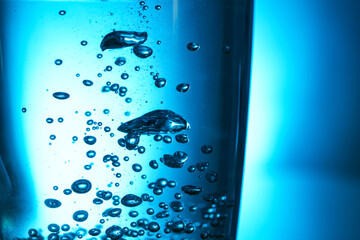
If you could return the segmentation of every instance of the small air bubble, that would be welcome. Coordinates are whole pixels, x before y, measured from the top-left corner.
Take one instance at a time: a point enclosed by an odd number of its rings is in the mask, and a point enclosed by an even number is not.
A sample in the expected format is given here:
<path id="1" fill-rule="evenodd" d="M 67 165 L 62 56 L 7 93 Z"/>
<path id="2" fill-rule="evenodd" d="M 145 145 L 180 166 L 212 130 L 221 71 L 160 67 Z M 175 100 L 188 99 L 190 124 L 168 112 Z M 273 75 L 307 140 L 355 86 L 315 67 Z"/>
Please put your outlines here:
<path id="1" fill-rule="evenodd" d="M 193 43 L 188 43 L 187 45 L 187 49 L 191 51 L 195 51 L 199 49 L 200 47 L 200 45 L 196 43 L 191 42 Z"/>
<path id="2" fill-rule="evenodd" d="M 56 65 L 60 65 L 64 62 L 60 59 L 56 59 L 55 62 Z"/>

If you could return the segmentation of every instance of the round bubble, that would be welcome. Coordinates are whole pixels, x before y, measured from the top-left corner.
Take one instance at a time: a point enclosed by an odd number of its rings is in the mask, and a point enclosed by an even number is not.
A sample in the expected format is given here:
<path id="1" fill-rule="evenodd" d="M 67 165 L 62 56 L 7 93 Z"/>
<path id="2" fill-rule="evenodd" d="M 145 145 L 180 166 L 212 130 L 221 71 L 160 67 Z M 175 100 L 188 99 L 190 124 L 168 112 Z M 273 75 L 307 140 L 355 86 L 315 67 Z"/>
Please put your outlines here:
<path id="1" fill-rule="evenodd" d="M 64 62 L 60 59 L 56 59 L 55 62 L 56 65 L 60 65 Z"/>
<path id="2" fill-rule="evenodd" d="M 60 227 L 56 224 L 52 223 L 54 224 L 50 224 L 48 225 L 48 229 L 51 233 L 52 232 L 58 233 L 60 229 Z"/>
<path id="3" fill-rule="evenodd" d="M 24 113 L 28 110 L 26 108 L 22 108 L 22 112 Z"/>
<path id="4" fill-rule="evenodd" d="M 129 78 L 129 74 L 125 73 L 122 73 L 121 76 L 122 79 L 125 80 Z"/>
<path id="5" fill-rule="evenodd" d="M 126 63 L 126 59 L 123 57 L 118 57 L 115 62 L 116 65 L 121 66 L 125 64 Z"/>
<path id="6" fill-rule="evenodd" d="M 121 227 L 114 225 L 110 227 L 106 230 L 105 234 L 106 232 L 107 237 L 108 237 L 113 240 L 121 239 L 121 238 L 123 235 L 123 231 Z"/>
<path id="7" fill-rule="evenodd" d="M 86 154 L 87 157 L 90 158 L 94 158 L 96 156 L 96 152 L 93 150 L 89 150 Z"/>
<path id="8" fill-rule="evenodd" d="M 156 232 L 160 230 L 160 225 L 156 222 L 150 222 L 148 225 L 149 230 L 152 232 Z"/>
<path id="9" fill-rule="evenodd" d="M 200 47 L 200 45 L 196 43 L 192 42 L 193 43 L 188 43 L 187 45 L 187 49 L 191 51 L 195 51 L 199 49 Z"/>
<path id="10" fill-rule="evenodd" d="M 53 118 L 48 118 L 47 117 L 46 122 L 50 124 L 54 122 Z"/>
<path id="11" fill-rule="evenodd" d="M 70 226 L 68 224 L 64 224 L 61 226 L 61 230 L 66 232 L 67 231 L 71 230 L 70 229 Z"/>
<path id="12" fill-rule="evenodd" d="M 35 229 L 29 229 L 28 233 L 30 237 L 36 237 L 38 235 L 38 231 Z"/>
<path id="13" fill-rule="evenodd" d="M 92 185 L 90 181 L 85 179 L 80 179 L 76 181 L 71 185 L 71 188 L 75 193 L 82 194 L 86 193 L 90 191 L 92 187 Z"/>
<path id="14" fill-rule="evenodd" d="M 83 40 L 82 42 L 81 40 L 81 45 L 84 46 L 85 46 L 89 43 L 87 41 Z"/>
<path id="15" fill-rule="evenodd" d="M 87 211 L 83 210 L 79 210 L 75 212 L 74 211 L 73 218 L 74 220 L 78 222 L 83 222 L 87 220 L 88 216 L 89 215 Z"/>
<path id="16" fill-rule="evenodd" d="M 182 92 L 183 93 L 188 91 L 190 87 L 190 84 L 185 83 L 181 83 L 183 84 L 180 84 L 176 86 L 176 90 L 179 92 Z"/>
<path id="17" fill-rule="evenodd" d="M 97 139 L 93 136 L 85 136 L 84 138 L 84 142 L 89 145 L 94 145 L 96 143 Z"/>
<path id="18" fill-rule="evenodd" d="M 65 15 L 66 13 L 66 11 L 64 10 L 60 10 L 59 13 L 59 15 Z"/>
<path id="19" fill-rule="evenodd" d="M 204 145 L 201 147 L 201 151 L 205 154 L 209 154 L 213 151 L 213 147 L 210 145 Z"/>
<path id="20" fill-rule="evenodd" d="M 138 172 L 140 172 L 142 170 L 142 166 L 139 164 L 133 164 L 132 167 L 133 171 Z"/>
<path id="21" fill-rule="evenodd" d="M 166 79 L 162 78 L 158 78 L 160 79 L 156 79 L 155 82 L 155 86 L 159 88 L 161 88 L 165 86 L 166 84 Z"/>

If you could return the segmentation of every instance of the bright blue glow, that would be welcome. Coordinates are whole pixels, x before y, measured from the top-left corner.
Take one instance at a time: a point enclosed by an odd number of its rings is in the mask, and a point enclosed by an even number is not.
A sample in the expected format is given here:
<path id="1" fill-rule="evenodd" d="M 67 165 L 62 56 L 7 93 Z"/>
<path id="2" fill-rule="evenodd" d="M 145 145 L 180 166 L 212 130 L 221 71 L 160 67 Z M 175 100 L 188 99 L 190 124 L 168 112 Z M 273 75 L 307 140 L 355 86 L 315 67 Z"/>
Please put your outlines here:
<path id="1" fill-rule="evenodd" d="M 260 0 L 255 2 L 253 56 L 251 88 L 247 142 L 240 225 L 238 239 L 244 240 L 289 239 L 359 239 L 360 231 L 353 223 L 359 222 L 360 210 L 359 206 L 360 194 L 359 187 L 360 171 L 358 146 L 360 133 L 359 122 L 360 97 L 359 64 L 360 21 L 358 15 L 360 5 L 358 1 L 270 1 Z"/>

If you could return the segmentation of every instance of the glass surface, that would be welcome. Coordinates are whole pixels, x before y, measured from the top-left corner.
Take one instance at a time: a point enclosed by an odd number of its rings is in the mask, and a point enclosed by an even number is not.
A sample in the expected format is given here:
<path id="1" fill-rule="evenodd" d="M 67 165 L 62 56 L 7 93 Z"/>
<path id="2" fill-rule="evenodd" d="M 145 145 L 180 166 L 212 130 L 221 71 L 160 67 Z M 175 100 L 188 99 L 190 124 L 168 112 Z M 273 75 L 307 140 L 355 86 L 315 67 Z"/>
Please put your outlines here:
<path id="1" fill-rule="evenodd" d="M 248 100 L 252 21 L 252 0 L 116 1 L 1 1 L 1 63 L 0 156 L 0 239 L 126 239 L 133 238 L 156 239 L 235 239 L 239 212 Z"/>

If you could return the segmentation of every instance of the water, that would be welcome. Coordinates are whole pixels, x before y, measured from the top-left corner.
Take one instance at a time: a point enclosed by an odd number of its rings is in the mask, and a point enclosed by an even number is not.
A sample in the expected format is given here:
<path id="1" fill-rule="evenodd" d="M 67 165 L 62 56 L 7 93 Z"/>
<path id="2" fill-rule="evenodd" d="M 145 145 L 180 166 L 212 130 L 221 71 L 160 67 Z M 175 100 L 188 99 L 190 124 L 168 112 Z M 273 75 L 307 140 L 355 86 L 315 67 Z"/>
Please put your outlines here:
<path id="1" fill-rule="evenodd" d="M 85 2 L 5 1 L 0 4 L 2 57 L 0 139 L 0 219 L 0 239 L 63 239 L 128 239 L 132 238 L 159 239 L 235 239 L 241 183 L 243 142 L 247 108 L 247 90 L 239 106 L 240 83 L 247 82 L 249 43 L 246 1 L 218 0 L 153 1 L 83 1 Z"/>

